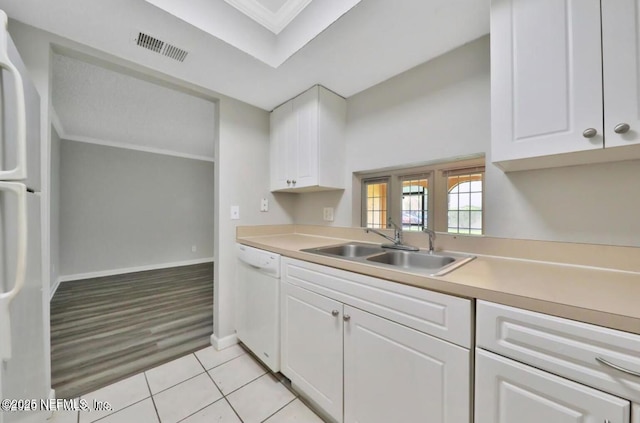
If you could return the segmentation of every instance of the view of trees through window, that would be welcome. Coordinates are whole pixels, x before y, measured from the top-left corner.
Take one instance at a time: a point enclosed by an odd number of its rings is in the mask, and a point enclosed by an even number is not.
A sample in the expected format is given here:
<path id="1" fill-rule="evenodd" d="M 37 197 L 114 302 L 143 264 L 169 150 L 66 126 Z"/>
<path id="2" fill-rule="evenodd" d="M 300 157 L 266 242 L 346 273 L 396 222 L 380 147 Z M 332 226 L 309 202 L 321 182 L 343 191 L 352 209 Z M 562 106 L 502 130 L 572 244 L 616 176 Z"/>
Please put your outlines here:
<path id="1" fill-rule="evenodd" d="M 415 178 L 407 177 L 402 182 L 402 230 L 419 231 L 428 226 L 428 178 Z"/>
<path id="2" fill-rule="evenodd" d="M 362 178 L 362 226 L 373 228 L 389 228 L 388 219 L 402 226 L 403 231 L 421 231 L 425 228 L 455 234 L 482 235 L 483 229 L 484 157 L 468 159 L 385 171 L 372 172 Z"/>
<path id="3" fill-rule="evenodd" d="M 452 176 L 448 176 L 448 233 L 482 234 L 482 188 L 483 183 L 482 178 L 482 173 L 472 174 Z"/>

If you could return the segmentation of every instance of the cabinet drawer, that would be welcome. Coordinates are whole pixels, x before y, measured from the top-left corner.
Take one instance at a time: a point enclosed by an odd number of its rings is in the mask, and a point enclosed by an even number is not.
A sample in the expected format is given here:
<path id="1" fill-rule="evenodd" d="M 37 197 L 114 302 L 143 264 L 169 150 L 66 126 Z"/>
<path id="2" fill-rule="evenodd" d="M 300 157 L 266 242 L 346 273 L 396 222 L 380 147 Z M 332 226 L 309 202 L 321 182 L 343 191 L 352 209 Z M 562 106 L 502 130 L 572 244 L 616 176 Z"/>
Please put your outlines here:
<path id="1" fill-rule="evenodd" d="M 285 258 L 282 262 L 282 277 L 285 281 L 358 308 L 467 348 L 471 346 L 472 308 L 470 300 L 456 297 L 402 284 L 293 259 Z"/>
<path id="2" fill-rule="evenodd" d="M 482 301 L 478 301 L 476 338 L 477 346 L 585 384 L 636 402 L 640 401 L 640 377 L 612 368 L 598 360 L 602 359 L 640 375 L 640 336 L 597 326 L 515 308 Z"/>

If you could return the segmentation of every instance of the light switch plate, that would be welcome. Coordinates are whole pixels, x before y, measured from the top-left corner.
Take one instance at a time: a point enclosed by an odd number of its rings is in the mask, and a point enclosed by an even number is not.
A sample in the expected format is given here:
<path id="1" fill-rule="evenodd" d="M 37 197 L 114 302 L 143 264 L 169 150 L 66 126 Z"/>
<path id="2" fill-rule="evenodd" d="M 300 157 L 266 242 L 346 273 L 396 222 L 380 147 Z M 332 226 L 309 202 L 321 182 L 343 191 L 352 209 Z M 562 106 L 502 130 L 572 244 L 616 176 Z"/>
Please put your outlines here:
<path id="1" fill-rule="evenodd" d="M 240 218 L 239 207 L 238 205 L 235 205 L 231 206 L 231 219 L 234 220 L 239 220 Z"/>

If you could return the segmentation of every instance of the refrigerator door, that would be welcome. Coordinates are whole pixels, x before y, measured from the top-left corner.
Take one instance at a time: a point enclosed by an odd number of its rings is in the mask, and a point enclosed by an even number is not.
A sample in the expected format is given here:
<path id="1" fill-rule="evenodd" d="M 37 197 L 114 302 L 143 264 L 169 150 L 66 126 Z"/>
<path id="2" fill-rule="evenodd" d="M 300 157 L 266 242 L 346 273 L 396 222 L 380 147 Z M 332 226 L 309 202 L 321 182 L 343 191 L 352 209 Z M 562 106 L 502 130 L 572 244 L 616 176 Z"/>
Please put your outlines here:
<path id="1" fill-rule="evenodd" d="M 0 220 L 2 224 L 2 238 L 3 242 L 2 249 L 4 259 L 0 266 L 2 277 L 0 284 L 0 360 L 9 360 L 12 355 L 11 319 L 9 308 L 11 303 L 24 287 L 26 277 L 27 252 L 27 222 L 27 193 L 26 188 L 23 184 L 12 182 L 0 182 Z"/>
<path id="2" fill-rule="evenodd" d="M 0 60 L 2 97 L 2 129 L 1 134 L 2 142 L 0 150 L 2 162 L 0 169 L 0 180 L 25 180 L 27 175 L 26 150 L 26 114 L 24 88 L 21 72 L 14 64 L 16 57 L 9 57 L 9 44 L 13 45 L 7 30 L 8 19 L 4 12 L 0 10 Z M 12 55 L 15 56 L 15 50 L 12 49 Z"/>
<path id="3" fill-rule="evenodd" d="M 9 332 L 12 347 L 11 358 L 7 360 L 0 360 L 0 397 L 14 399 L 26 398 L 45 399 L 49 397 L 50 384 L 45 347 L 44 326 L 45 318 L 43 310 L 44 299 L 42 289 L 41 246 L 40 235 L 40 194 L 26 193 L 27 224 L 28 230 L 25 279 L 23 287 L 11 301 L 8 307 L 10 325 Z M 14 288 L 16 276 L 16 264 L 19 255 L 17 222 L 19 213 L 16 195 L 12 192 L 0 191 L 0 234 L 3 240 L 0 258 L 0 268 L 3 285 L 0 291 L 5 293 Z M 43 421 L 42 416 L 27 412 L 0 413 L 0 423 Z M 5 344 L 6 339 L 0 339 L 0 344 Z M 0 182 L 0 187 L 7 184 Z"/>

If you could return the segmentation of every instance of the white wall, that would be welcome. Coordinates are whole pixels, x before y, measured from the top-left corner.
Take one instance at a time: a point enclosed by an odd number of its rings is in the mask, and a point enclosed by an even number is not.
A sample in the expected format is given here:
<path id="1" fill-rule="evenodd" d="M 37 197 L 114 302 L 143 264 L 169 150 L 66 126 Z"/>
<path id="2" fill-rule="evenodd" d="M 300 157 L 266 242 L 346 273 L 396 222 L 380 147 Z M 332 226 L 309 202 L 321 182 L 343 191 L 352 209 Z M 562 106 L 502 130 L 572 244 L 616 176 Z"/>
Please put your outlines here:
<path id="1" fill-rule="evenodd" d="M 351 184 L 353 172 L 362 171 L 484 152 L 489 148 L 490 115 L 489 104 L 489 75 L 488 36 L 410 70 L 400 75 L 347 99 L 347 113 L 346 178 L 349 187 L 343 192 L 326 192 L 300 195 L 296 203 L 296 223 L 325 224 L 322 220 L 322 206 L 332 206 L 336 208 L 334 226 L 360 226 L 360 204 L 353 201 L 353 191 Z"/>
<path id="2" fill-rule="evenodd" d="M 126 61 L 77 43 L 15 21 L 10 21 L 10 31 L 42 98 L 44 119 L 43 134 L 46 145 L 50 144 L 49 127 L 52 121 L 49 113 L 50 101 L 50 63 L 51 43 L 105 60 L 139 74 L 205 96 L 218 99 L 216 123 L 219 131 L 215 149 L 216 157 L 214 187 L 214 261 L 214 333 L 220 338 L 232 336 L 234 329 L 233 306 L 233 291 L 236 261 L 233 251 L 235 240 L 235 226 L 239 224 L 282 224 L 293 223 L 293 196 L 284 194 L 273 196 L 269 193 L 268 150 L 269 134 L 269 116 L 266 111 L 191 84 L 186 83 L 151 69 Z M 237 221 L 229 221 L 229 209 L 232 204 L 240 205 L 241 219 Z M 259 201 L 264 195 L 270 200 L 270 210 L 267 214 L 258 212 Z M 50 165 L 50 153 L 47 149 L 44 160 Z M 48 219 L 45 230 L 47 238 L 50 229 Z M 49 168 L 43 171 L 45 175 L 49 174 Z M 46 177 L 45 186 L 51 182 Z M 43 245 L 50 245 L 48 239 Z"/>
<path id="3" fill-rule="evenodd" d="M 230 98 L 220 102 L 220 137 L 215 156 L 220 158 L 216 163 L 216 203 L 217 229 L 215 290 L 214 295 L 215 300 L 214 333 L 220 338 L 232 335 L 234 331 L 233 319 L 234 309 L 234 286 L 236 255 L 234 247 L 236 226 L 243 225 L 280 224 L 293 223 L 292 213 L 295 196 L 290 194 L 273 194 L 269 192 L 269 113 Z M 240 209 L 240 220 L 230 220 L 230 209 L 231 205 L 238 205 Z M 259 212 L 260 198 L 267 198 L 269 202 L 269 212 Z"/>
<path id="4" fill-rule="evenodd" d="M 50 288 L 55 291 L 60 271 L 60 180 L 61 140 L 56 130 L 52 126 L 51 131 L 51 139 L 50 150 L 51 154 L 50 193 L 50 245 L 51 259 L 49 272 L 50 274 Z"/>
<path id="5" fill-rule="evenodd" d="M 62 140 L 60 159 L 60 273 L 62 277 L 98 272 L 125 271 L 130 268 L 164 265 L 213 258 L 214 217 L 213 191 L 214 177 L 214 163 L 71 141 Z M 196 246 L 196 252 L 192 252 L 192 246 Z"/>
<path id="6" fill-rule="evenodd" d="M 347 178 L 350 186 L 343 192 L 302 194 L 295 201 L 295 223 L 322 224 L 322 206 L 336 207 L 334 226 L 360 226 L 360 205 L 354 198 L 351 182 L 353 172 L 485 152 L 487 156 L 485 204 L 485 234 L 497 237 L 636 246 L 640 246 L 640 219 L 636 218 L 640 205 L 640 185 L 636 182 L 640 173 L 640 161 L 632 161 L 505 174 L 490 163 L 490 70 L 489 37 L 484 37 L 408 71 L 348 99 L 347 148 Z"/>

